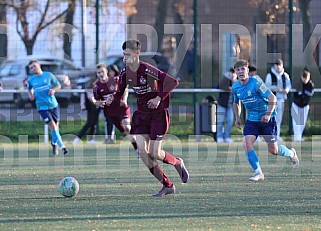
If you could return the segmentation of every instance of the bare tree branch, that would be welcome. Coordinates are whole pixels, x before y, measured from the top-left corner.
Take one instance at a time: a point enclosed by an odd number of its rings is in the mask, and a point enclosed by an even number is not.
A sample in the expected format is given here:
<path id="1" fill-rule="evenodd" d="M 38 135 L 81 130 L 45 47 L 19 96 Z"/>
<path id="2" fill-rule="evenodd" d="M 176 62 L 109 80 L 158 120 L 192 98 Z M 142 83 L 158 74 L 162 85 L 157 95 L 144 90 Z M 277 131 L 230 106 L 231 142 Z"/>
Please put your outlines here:
<path id="1" fill-rule="evenodd" d="M 20 0 L 20 4 L 16 4 L 13 0 L 9 1 L 0 0 L 0 4 L 4 4 L 9 7 L 10 7 L 15 11 L 17 16 L 16 19 L 16 30 L 19 36 L 22 40 L 25 45 L 28 54 L 32 54 L 32 50 L 37 37 L 41 31 L 66 14 L 69 8 L 67 8 L 47 22 L 45 21 L 48 17 L 48 13 L 52 7 L 51 6 L 51 0 L 47 0 L 45 5 L 43 13 L 40 8 L 36 11 L 41 15 L 40 19 L 38 23 L 34 22 L 31 23 L 36 24 L 36 29 L 31 36 L 29 29 L 29 24 L 28 20 L 27 15 L 28 10 L 32 7 L 36 8 L 35 2 L 26 0 Z"/>

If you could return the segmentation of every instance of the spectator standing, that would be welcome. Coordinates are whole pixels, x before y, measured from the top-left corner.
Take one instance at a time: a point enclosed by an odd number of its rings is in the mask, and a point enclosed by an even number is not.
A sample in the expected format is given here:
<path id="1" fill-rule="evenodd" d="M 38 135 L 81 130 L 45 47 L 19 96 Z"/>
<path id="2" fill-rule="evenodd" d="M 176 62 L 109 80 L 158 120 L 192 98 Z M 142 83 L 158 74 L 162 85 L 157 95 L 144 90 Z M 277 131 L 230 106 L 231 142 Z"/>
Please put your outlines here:
<path id="1" fill-rule="evenodd" d="M 229 143 L 233 141 L 230 136 L 231 130 L 233 126 L 234 119 L 233 108 L 233 94 L 231 93 L 232 85 L 236 82 L 237 78 L 237 76 L 233 68 L 230 68 L 223 76 L 219 83 L 219 89 L 223 90 L 226 92 L 221 92 L 219 93 L 217 113 L 217 141 L 218 143 L 225 142 Z"/>
<path id="2" fill-rule="evenodd" d="M 97 107 L 95 104 L 95 100 L 93 94 L 93 86 L 95 85 L 96 79 L 97 78 L 94 78 L 90 79 L 85 88 L 85 92 L 81 94 L 80 101 L 80 105 L 82 110 L 86 110 L 87 112 L 87 118 L 86 122 L 75 138 L 72 143 L 75 145 L 80 141 L 82 137 L 88 133 L 89 137 L 89 139 L 88 143 L 91 144 L 96 144 L 95 137 L 97 129 L 97 125 L 99 117 L 99 112 Z"/>
<path id="3" fill-rule="evenodd" d="M 280 136 L 281 125 L 284 112 L 284 104 L 288 94 L 291 88 L 291 83 L 289 75 L 285 72 L 282 59 L 277 59 L 279 60 L 276 60 L 271 68 L 270 72 L 267 74 L 265 82 L 267 87 L 271 90 L 276 97 L 277 98 L 276 113 L 277 111 L 276 120 L 278 129 L 277 134 L 277 141 L 279 142 L 283 142 L 283 140 Z"/>
<path id="4" fill-rule="evenodd" d="M 309 104 L 311 96 L 314 94 L 314 84 L 311 79 L 311 74 L 308 69 L 305 68 L 302 73 L 300 78 L 296 84 L 295 84 L 294 88 L 296 91 L 294 94 L 293 101 L 291 109 L 292 120 L 294 136 L 293 139 L 296 142 L 300 142 L 305 140 L 302 137 L 303 132 L 305 128 L 309 111 Z"/>

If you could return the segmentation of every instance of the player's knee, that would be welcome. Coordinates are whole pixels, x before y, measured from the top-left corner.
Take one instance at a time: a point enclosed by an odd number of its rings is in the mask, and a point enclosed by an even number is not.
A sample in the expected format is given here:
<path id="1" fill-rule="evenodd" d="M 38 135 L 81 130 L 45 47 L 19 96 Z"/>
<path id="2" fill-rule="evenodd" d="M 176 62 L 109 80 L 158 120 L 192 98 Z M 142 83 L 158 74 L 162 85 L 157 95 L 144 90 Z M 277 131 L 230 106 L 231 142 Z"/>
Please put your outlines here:
<path id="1" fill-rule="evenodd" d="M 58 127 L 54 121 L 50 121 L 48 124 L 48 125 L 51 131 L 52 130 L 57 130 Z"/>
<path id="2" fill-rule="evenodd" d="M 253 143 L 252 145 L 248 143 L 243 143 L 243 147 L 246 152 L 248 152 L 252 150 L 253 148 Z"/>

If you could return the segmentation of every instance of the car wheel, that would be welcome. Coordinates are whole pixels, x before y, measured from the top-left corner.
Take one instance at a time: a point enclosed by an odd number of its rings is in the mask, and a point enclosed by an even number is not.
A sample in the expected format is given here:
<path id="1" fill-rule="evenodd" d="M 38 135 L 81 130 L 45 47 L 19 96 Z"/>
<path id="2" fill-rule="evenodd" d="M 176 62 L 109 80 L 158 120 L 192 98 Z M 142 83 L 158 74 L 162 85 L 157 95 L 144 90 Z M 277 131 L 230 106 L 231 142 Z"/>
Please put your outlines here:
<path id="1" fill-rule="evenodd" d="M 17 108 L 24 108 L 24 103 L 22 98 L 20 94 L 15 94 L 14 97 L 14 103 Z"/>

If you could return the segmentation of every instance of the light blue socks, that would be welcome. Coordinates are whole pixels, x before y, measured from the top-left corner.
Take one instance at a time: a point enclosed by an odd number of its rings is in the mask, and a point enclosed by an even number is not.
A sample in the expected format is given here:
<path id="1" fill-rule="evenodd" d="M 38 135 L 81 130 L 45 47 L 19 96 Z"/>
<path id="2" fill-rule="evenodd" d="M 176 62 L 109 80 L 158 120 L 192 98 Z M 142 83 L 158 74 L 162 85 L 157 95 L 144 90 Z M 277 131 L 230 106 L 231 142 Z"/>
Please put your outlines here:
<path id="1" fill-rule="evenodd" d="M 59 130 L 53 130 L 51 131 L 52 139 L 52 143 L 55 144 L 57 143 L 60 148 L 64 147 L 64 146 L 61 136 L 59 132 Z"/>
<path id="2" fill-rule="evenodd" d="M 261 169 L 260 166 L 258 157 L 254 149 L 250 150 L 252 151 L 246 153 L 248 161 L 253 169 L 254 170 Z"/>
<path id="3" fill-rule="evenodd" d="M 279 145 L 278 148 L 278 155 L 288 157 L 293 157 L 293 155 L 292 151 L 285 146 L 283 145 Z"/>

